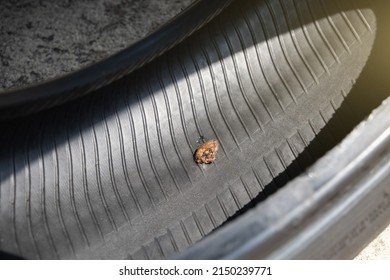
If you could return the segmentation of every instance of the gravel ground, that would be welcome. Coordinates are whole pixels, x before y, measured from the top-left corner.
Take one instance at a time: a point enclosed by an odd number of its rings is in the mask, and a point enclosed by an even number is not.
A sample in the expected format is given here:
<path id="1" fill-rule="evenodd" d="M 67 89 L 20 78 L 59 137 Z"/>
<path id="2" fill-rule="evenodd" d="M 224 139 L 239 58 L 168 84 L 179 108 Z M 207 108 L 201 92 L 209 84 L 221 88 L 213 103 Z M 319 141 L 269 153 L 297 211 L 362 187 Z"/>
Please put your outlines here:
<path id="1" fill-rule="evenodd" d="M 156 29 L 191 4 L 194 0 L 69 0 L 1 0 L 0 8 L 0 91 L 11 88 L 22 86 L 60 76 L 102 59 L 128 46 Z"/>

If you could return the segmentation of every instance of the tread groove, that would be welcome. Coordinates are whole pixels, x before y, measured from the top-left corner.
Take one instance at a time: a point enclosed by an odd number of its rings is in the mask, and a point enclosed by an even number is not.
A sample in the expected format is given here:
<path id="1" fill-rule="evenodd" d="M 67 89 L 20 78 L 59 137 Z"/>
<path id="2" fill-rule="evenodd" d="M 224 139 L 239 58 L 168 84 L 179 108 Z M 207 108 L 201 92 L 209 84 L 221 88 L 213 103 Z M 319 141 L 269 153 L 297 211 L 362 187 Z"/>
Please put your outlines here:
<path id="1" fill-rule="evenodd" d="M 139 108 L 140 108 L 143 127 L 145 137 L 145 142 L 146 146 L 147 156 L 153 172 L 154 176 L 156 179 L 158 183 L 160 189 L 163 195 L 165 200 L 168 200 L 168 196 L 164 187 L 161 179 L 156 167 L 152 153 L 151 148 L 147 121 L 146 116 L 145 110 L 142 99 L 139 95 L 139 91 L 137 90 L 135 94 L 137 98 Z M 141 78 L 136 75 L 136 79 L 139 80 L 137 79 Z"/>
<path id="2" fill-rule="evenodd" d="M 309 13 L 313 21 L 315 27 L 320 36 L 330 52 L 333 56 L 336 62 L 339 64 L 341 63 L 340 59 L 335 52 L 335 51 L 331 45 L 330 44 L 321 27 L 315 17 L 313 13 L 312 6 L 308 1 L 309 0 L 305 0 L 309 10 Z"/>
<path id="3" fill-rule="evenodd" d="M 223 36 L 224 37 L 231 55 L 233 63 L 235 69 L 234 71 L 242 96 L 252 115 L 256 121 L 257 125 L 258 125 L 259 129 L 263 130 L 262 125 L 254 111 L 253 107 L 250 104 L 245 88 L 243 87 L 242 76 L 239 72 L 239 69 L 237 61 L 236 54 L 234 53 L 232 43 L 223 27 L 222 26 L 220 22 L 219 23 L 219 27 L 222 32 Z M 242 41 L 238 31 L 237 30 L 233 24 L 233 29 L 235 33 L 238 37 L 240 42 L 241 50 L 243 53 L 246 52 Z M 246 66 L 248 66 L 245 68 L 249 69 L 249 66 L 246 55 L 244 54 Z"/>
<path id="4" fill-rule="evenodd" d="M 40 200 L 41 198 L 41 207 L 41 211 L 44 229 L 46 234 L 48 238 L 49 244 L 52 248 L 55 255 L 58 260 L 59 256 L 57 248 L 53 239 L 52 233 L 47 219 L 46 202 L 46 178 L 45 165 L 43 151 L 42 146 L 43 136 L 44 134 L 43 127 L 41 127 L 41 133 L 39 139 L 39 151 L 40 155 L 39 164 L 39 168 L 40 172 L 39 173 L 40 179 L 41 195 Z"/>
<path id="5" fill-rule="evenodd" d="M 148 253 L 144 245 L 143 247 L 142 245 L 141 250 L 142 250 L 146 260 L 150 260 L 149 254 Z"/>
<path id="6" fill-rule="evenodd" d="M 30 159 L 27 150 L 28 152 L 28 141 L 25 141 L 23 147 L 24 160 L 26 164 L 26 168 L 25 169 L 27 173 L 26 175 L 28 183 L 28 192 L 26 202 L 26 207 L 27 223 L 28 231 L 34 247 L 38 259 L 42 259 L 42 256 L 38 246 L 36 238 L 34 234 L 32 224 L 33 224 L 32 220 L 31 201 L 32 190 L 31 189 L 32 185 L 31 172 L 31 168 Z M 26 136 L 26 140 L 30 139 L 32 128 L 31 130 L 32 125 L 28 125 L 27 133 Z"/>
<path id="7" fill-rule="evenodd" d="M 199 124 L 199 119 L 195 104 L 194 103 L 194 95 L 191 83 L 188 72 L 186 68 L 186 62 L 182 61 L 181 57 L 176 54 L 176 58 L 179 63 L 178 63 L 185 79 L 190 100 L 191 107 L 193 118 L 198 135 L 204 135 L 201 128 Z M 183 45 L 186 47 L 187 51 L 189 51 L 187 45 Z M 179 98 L 180 94 L 178 94 Z"/>
<path id="8" fill-rule="evenodd" d="M 309 145 L 307 141 L 306 142 L 306 138 L 305 140 L 300 130 L 299 128 L 297 131 L 297 134 L 302 141 L 306 148 L 308 145 Z"/>
<path id="9" fill-rule="evenodd" d="M 303 64 L 306 68 L 313 80 L 318 86 L 319 82 L 317 75 L 314 72 L 312 68 L 307 60 L 303 54 L 303 52 L 299 44 L 296 33 L 293 27 L 292 26 L 290 17 L 288 16 L 287 9 L 283 1 L 284 0 L 278 0 L 278 2 L 282 9 L 283 15 L 286 20 L 286 23 L 290 31 L 289 32 L 291 40 L 296 51 Z M 307 93 L 307 89 L 306 87 L 306 91 Z"/>
<path id="10" fill-rule="evenodd" d="M 274 28 L 275 26 L 276 33 L 276 37 L 277 37 L 280 48 L 281 51 L 288 65 L 297 81 L 300 85 L 302 88 L 303 92 L 307 93 L 307 89 L 305 85 L 293 64 L 289 55 L 286 50 L 286 46 L 282 39 L 280 37 L 281 33 L 280 28 L 276 20 L 276 16 L 274 11 L 270 5 L 268 0 L 265 1 L 265 7 L 266 5 L 268 11 L 271 16 L 273 23 Z M 296 104 L 297 101 L 295 96 L 291 96 Z M 287 18 L 285 17 L 285 18 L 287 22 Z"/>
<path id="11" fill-rule="evenodd" d="M 168 72 L 173 83 L 175 90 L 175 96 L 176 96 L 179 107 L 180 117 L 183 131 L 190 151 L 194 151 L 194 147 L 191 143 L 186 122 L 186 119 L 184 115 L 184 111 L 180 94 L 180 92 L 177 80 L 173 72 L 172 66 L 169 62 L 165 64 L 167 64 Z M 172 56 L 171 54 L 170 57 L 169 61 L 173 61 Z M 164 83 L 163 80 L 162 83 Z"/>
<path id="12" fill-rule="evenodd" d="M 271 92 L 273 97 L 280 107 L 283 112 L 285 112 L 285 108 L 283 104 L 282 104 L 277 96 L 276 91 L 272 85 L 268 77 L 265 73 L 264 64 L 264 62 L 261 56 L 261 49 L 260 51 L 259 46 L 257 43 L 257 37 L 252 25 L 245 12 L 244 12 L 242 7 L 238 7 L 241 15 L 244 19 L 251 35 L 251 38 L 256 52 L 257 58 L 257 60 L 263 76 L 267 85 Z M 274 115 L 267 109 L 269 112 L 271 119 L 274 120 Z M 268 108 L 268 105 L 264 107 Z M 264 104 L 266 104 L 265 101 Z"/>
<path id="13" fill-rule="evenodd" d="M 203 101 L 203 104 L 205 108 L 207 119 L 213 131 L 214 135 L 216 135 L 225 156 L 228 158 L 228 153 L 226 149 L 225 145 L 222 140 L 222 138 L 217 132 L 215 125 L 212 120 L 210 116 L 210 109 L 209 109 L 207 97 L 203 79 L 200 68 L 198 64 L 198 62 L 194 57 L 194 51 L 192 46 L 188 43 L 187 49 L 188 48 L 190 54 L 190 58 L 195 67 L 199 82 Z M 205 53 L 202 53 L 203 57 L 207 60 L 207 59 L 204 54 Z"/>
<path id="14" fill-rule="evenodd" d="M 15 243 L 16 252 L 19 254 L 21 253 L 19 237 L 18 237 L 16 225 L 16 197 L 17 193 L 16 176 L 15 155 L 15 148 L 13 148 L 12 151 L 12 164 L 11 162 L 12 170 L 12 176 L 10 176 L 11 182 L 12 187 L 13 185 L 13 189 L 14 190 L 9 193 L 12 194 L 12 198 L 10 198 L 11 206 L 10 208 L 12 220 L 13 235 Z M 16 138 L 14 137 L 13 137 L 11 138 Z"/>
<path id="15" fill-rule="evenodd" d="M 240 30 L 234 22 L 232 22 L 234 28 L 239 38 L 240 43 L 245 57 L 245 61 L 249 74 L 250 81 L 253 88 L 262 105 L 266 111 L 271 120 L 275 119 L 274 118 L 270 110 L 264 101 L 264 100 L 255 84 L 254 80 L 254 76 L 252 67 L 250 65 L 249 61 L 250 61 L 248 53 L 247 48 L 245 48 L 243 44 L 244 40 L 242 34 Z M 261 122 L 260 121 L 259 125 L 262 132 L 264 132 L 264 128 L 262 127 L 267 124 L 265 123 L 261 124 Z M 244 22 L 248 30 L 250 29 L 249 24 L 245 18 Z M 259 60 L 258 56 L 257 59 Z M 257 50 L 256 53 L 257 55 Z"/>
<path id="16" fill-rule="evenodd" d="M 360 43 L 362 43 L 361 37 L 359 35 L 352 23 L 349 19 L 346 13 L 343 11 L 342 10 L 338 1 L 333 1 L 333 2 L 336 6 L 338 9 L 338 10 L 346 24 L 354 36 L 358 41 Z"/>
<path id="17" fill-rule="evenodd" d="M 372 27 L 371 26 L 368 22 L 366 18 L 360 9 L 356 10 L 356 11 L 358 15 L 361 19 L 363 23 L 370 32 L 373 33 Z"/>
<path id="18" fill-rule="evenodd" d="M 235 195 L 235 191 L 234 193 L 229 185 L 228 190 L 229 193 L 230 191 L 230 195 L 231 194 L 236 205 L 237 209 L 241 209 L 242 207 L 242 206 L 238 199 L 236 193 Z"/>
<path id="19" fill-rule="evenodd" d="M 311 38 L 310 33 L 307 28 L 303 23 L 302 16 L 298 11 L 298 7 L 296 1 L 297 0 L 292 0 L 292 1 L 296 15 L 297 13 L 298 20 L 300 24 L 300 28 L 301 28 L 306 40 L 322 66 L 329 77 L 331 74 L 328 66 L 325 62 L 323 58 L 320 54 L 316 47 L 315 47 L 312 39 Z"/>
<path id="20" fill-rule="evenodd" d="M 137 140 L 134 126 L 134 122 L 128 98 L 129 93 L 126 96 L 126 107 L 127 115 L 129 120 L 131 131 L 131 136 L 133 148 L 133 152 L 135 161 L 136 168 L 138 173 L 144 189 L 148 197 L 148 198 L 152 205 L 152 208 L 156 206 L 149 189 L 146 183 L 145 178 L 140 167 L 140 164 L 138 155 Z"/>
<path id="21" fill-rule="evenodd" d="M 268 31 L 264 20 L 260 13 L 258 5 L 257 4 L 254 8 L 254 12 L 255 12 L 259 21 L 265 37 L 265 40 L 272 64 L 280 80 L 286 89 L 290 97 L 295 104 L 296 104 L 296 99 L 290 87 L 287 83 L 280 70 L 275 60 L 275 54 L 273 49 L 271 45 L 270 44 L 270 36 L 269 31 Z M 288 105 L 287 105 L 283 107 L 285 110 Z M 278 98 L 277 95 L 274 97 Z"/>
<path id="22" fill-rule="evenodd" d="M 165 255 L 160 243 L 159 242 L 157 238 L 154 238 L 154 240 L 156 244 L 156 246 L 158 250 L 159 251 L 161 256 L 164 258 L 168 257 L 166 256 Z"/>
<path id="23" fill-rule="evenodd" d="M 287 170 L 287 166 L 288 167 L 283 158 L 281 155 L 281 153 L 279 149 L 280 148 L 275 147 L 275 152 L 279 160 L 282 165 L 284 170 Z M 288 172 L 285 173 L 289 181 L 291 181 L 292 178 Z"/>
<path id="24" fill-rule="evenodd" d="M 240 148 L 239 142 L 236 135 L 233 132 L 233 130 L 231 126 L 227 120 L 226 116 L 221 107 L 220 94 L 218 88 L 216 84 L 216 77 L 214 69 L 212 65 L 211 60 L 208 54 L 204 49 L 203 45 L 201 45 L 201 50 L 205 57 L 207 62 L 210 73 L 212 80 L 214 92 L 214 96 L 215 96 L 219 114 L 220 114 L 225 124 L 228 129 L 231 136 L 232 136 L 233 140 L 235 143 L 237 148 Z M 208 32 L 209 36 L 213 36 L 212 35 L 208 27 L 207 26 L 205 27 Z"/>
<path id="25" fill-rule="evenodd" d="M 228 71 L 219 47 L 215 40 L 215 36 L 211 37 L 210 38 L 215 50 L 216 50 L 219 60 L 219 62 L 221 66 L 224 79 L 224 83 L 227 91 L 227 95 L 229 98 L 230 104 L 241 125 L 245 131 L 247 135 L 247 137 L 251 138 L 251 134 L 245 124 L 243 120 L 241 115 L 239 113 L 234 101 L 232 99 L 232 90 L 230 84 L 228 80 L 228 75 L 227 73 Z M 221 28 L 220 21 L 218 21 L 218 25 L 217 26 L 219 31 L 221 31 L 217 33 L 222 35 L 221 38 L 223 38 L 224 42 L 228 45 L 227 39 Z M 234 54 L 232 53 L 230 49 L 229 48 L 230 55 L 232 58 Z M 235 71 L 237 70 L 232 70 Z"/>
<path id="26" fill-rule="evenodd" d="M 153 112 L 156 124 L 156 131 L 157 131 L 159 147 L 162 154 L 165 166 L 166 166 L 171 177 L 172 178 L 176 188 L 179 193 L 183 193 L 178 183 L 177 179 L 174 175 L 171 167 L 167 158 L 167 157 L 163 141 L 163 139 L 161 131 L 160 119 L 157 107 L 155 98 L 150 87 L 150 83 L 147 83 L 147 90 L 148 96 L 150 99 L 152 103 L 153 108 Z"/>
<path id="27" fill-rule="evenodd" d="M 261 188 L 261 192 L 263 192 L 265 188 L 264 189 L 264 185 L 261 179 L 261 177 L 253 167 L 252 166 L 252 171 L 255 177 L 257 182 L 258 182 L 259 187 Z"/>
<path id="28" fill-rule="evenodd" d="M 192 218 L 194 219 L 195 223 L 196 224 L 199 231 L 202 237 L 206 236 L 205 235 L 204 229 L 203 228 L 195 212 L 192 213 Z"/>
<path id="29" fill-rule="evenodd" d="M 292 144 L 291 144 L 289 139 L 286 139 L 286 141 L 290 150 L 294 156 L 297 163 L 297 165 L 299 169 L 300 173 L 304 172 L 305 168 L 303 168 L 299 161 L 297 159 L 299 154 L 297 150 L 296 151 L 296 147 L 295 149 Z"/>
<path id="30" fill-rule="evenodd" d="M 84 227 L 83 227 L 77 210 L 74 192 L 74 181 L 73 170 L 74 168 L 73 163 L 73 159 L 70 141 L 69 136 L 69 129 L 67 125 L 66 130 L 66 144 L 67 142 L 66 148 L 68 165 L 69 175 L 69 192 L 72 211 L 74 215 L 77 222 L 77 225 L 82 235 L 84 240 L 88 247 L 90 247 L 90 242 L 88 238 L 87 237 Z"/>
<path id="31" fill-rule="evenodd" d="M 89 194 L 90 194 L 88 184 L 87 168 L 86 164 L 86 160 L 85 143 L 83 133 L 82 133 L 80 125 L 78 127 L 78 132 L 80 136 L 81 145 L 80 146 L 80 150 L 82 161 L 81 159 L 82 166 L 82 170 L 83 170 L 82 174 L 84 186 L 84 194 L 89 213 L 91 214 L 92 219 L 101 238 L 104 239 L 103 234 L 102 232 L 95 213 L 94 212 Z"/>
<path id="32" fill-rule="evenodd" d="M 275 173 L 272 169 L 269 163 L 265 157 L 263 157 L 263 162 L 265 163 L 265 167 L 266 166 L 269 173 L 272 177 L 274 180 L 277 176 L 277 174 L 275 174 Z"/>
<path id="33" fill-rule="evenodd" d="M 179 250 L 175 240 L 170 229 L 167 229 L 167 233 L 171 242 L 175 252 L 178 252 Z"/>
<path id="34" fill-rule="evenodd" d="M 207 215 L 208 213 L 209 218 L 212 223 L 213 227 L 216 228 L 217 226 L 217 224 L 213 215 L 212 214 L 212 213 L 208 205 L 206 204 L 204 205 Z"/>
<path id="35" fill-rule="evenodd" d="M 175 89 L 175 93 L 179 107 L 180 114 L 182 126 L 186 139 L 189 148 L 192 154 L 194 152 L 196 148 L 191 142 L 188 130 L 186 119 L 184 113 L 185 111 L 183 107 L 183 104 L 180 92 L 178 83 L 176 78 L 172 71 L 171 65 L 168 66 L 169 72 L 169 73 L 174 84 Z M 190 88 L 190 85 L 188 83 L 188 76 L 182 67 L 180 67 L 183 74 L 186 80 L 187 86 L 187 88 Z M 198 165 L 198 169 L 205 177 L 205 173 L 203 169 L 199 166 Z M 199 136 L 203 135 L 198 129 L 198 134 Z M 197 122 L 196 120 L 193 121 Z M 196 126 L 198 126 L 197 123 Z"/>
<path id="36" fill-rule="evenodd" d="M 167 91 L 165 86 L 162 80 L 161 75 L 157 74 L 157 80 L 162 91 L 164 99 L 166 112 L 167 112 L 169 127 L 172 142 L 176 153 L 189 181 L 192 183 L 188 170 L 185 165 L 184 162 L 183 158 L 180 152 L 177 141 L 174 126 L 172 120 L 173 119 L 169 100 L 167 96 Z M 159 63 L 158 66 L 160 70 L 162 68 L 161 67 Z"/>
<path id="37" fill-rule="evenodd" d="M 225 206 L 221 200 L 220 199 L 218 194 L 216 197 L 218 203 L 224 214 L 226 219 L 230 216 L 229 215 Z"/>
<path id="38" fill-rule="evenodd" d="M 119 136 L 119 141 L 120 145 L 122 168 L 124 174 L 126 185 L 140 215 L 143 217 L 144 213 L 140 204 L 138 200 L 129 175 L 126 157 L 124 140 L 123 135 L 123 128 L 121 120 L 118 116 L 119 114 L 116 103 L 115 104 L 115 111 L 118 113 L 115 116 L 116 123 Z M 131 224 L 131 219 L 130 222 Z"/>
<path id="39" fill-rule="evenodd" d="M 104 133 L 106 141 L 107 153 L 108 159 L 108 165 L 109 173 L 112 189 L 113 189 L 116 201 L 117 201 L 123 215 L 128 223 L 130 223 L 130 220 L 128 214 L 121 198 L 115 178 L 116 177 L 114 172 L 115 168 L 114 169 L 113 162 L 111 137 L 108 126 L 106 110 L 105 109 L 105 104 L 102 105 L 104 105 L 101 109 L 104 117 L 103 122 Z"/>
<path id="40" fill-rule="evenodd" d="M 302 49 L 300 48 L 296 33 L 289 19 L 289 17 L 286 10 L 287 10 L 283 0 L 278 0 L 278 2 L 282 9 L 283 14 L 286 20 L 286 24 L 287 24 L 290 31 L 289 32 L 292 41 L 295 49 L 297 52 L 299 56 L 309 73 L 312 77 L 314 82 L 318 85 L 319 84 L 319 80 L 306 58 L 304 57 Z"/>
<path id="41" fill-rule="evenodd" d="M 336 35 L 344 47 L 346 51 L 350 54 L 351 54 L 351 52 L 350 48 L 345 40 L 346 39 L 342 36 L 340 31 L 335 24 L 333 20 L 329 15 L 329 12 L 325 5 L 324 6 L 323 0 L 320 0 L 321 5 L 327 20 L 330 25 L 335 32 Z"/>
<path id="42" fill-rule="evenodd" d="M 92 135 L 93 133 L 92 139 L 94 152 L 95 166 L 96 176 L 97 186 L 99 194 L 99 196 L 103 204 L 104 209 L 107 216 L 113 229 L 113 230 L 117 231 L 117 227 L 114 220 L 111 212 L 109 208 L 105 197 L 101 180 L 100 156 L 98 155 L 100 154 L 98 144 L 98 139 L 94 122 L 91 118 L 89 118 L 91 127 L 92 127 Z M 91 112 L 92 114 L 92 109 Z"/>
<path id="43" fill-rule="evenodd" d="M 243 179 L 241 175 L 239 180 L 242 182 L 242 183 L 247 194 L 251 201 L 252 199 L 253 201 L 254 196 L 249 189 L 247 184 Z"/>
<path id="44" fill-rule="evenodd" d="M 74 245 L 69 235 L 69 233 L 64 222 L 63 213 L 62 213 L 60 196 L 59 177 L 60 177 L 59 172 L 59 163 L 58 158 L 57 145 L 55 140 L 53 136 L 52 142 L 54 147 L 52 154 L 53 158 L 53 165 L 55 180 L 55 204 L 57 215 L 58 216 L 62 232 L 64 233 L 66 241 L 70 248 L 73 256 L 75 256 L 75 250 Z"/>
<path id="45" fill-rule="evenodd" d="M 317 136 L 319 134 L 316 132 L 311 120 L 308 120 L 308 123 L 310 128 L 314 134 L 315 135 Z M 323 141 L 319 141 L 319 143 L 321 147 L 323 152 L 324 152 L 328 149 L 325 148 L 323 143 L 321 142 Z"/>
<path id="46" fill-rule="evenodd" d="M 193 244 L 192 243 L 191 239 L 185 226 L 182 220 L 181 222 L 180 220 L 179 225 L 180 223 L 180 227 L 184 234 L 186 240 L 188 244 L 189 245 Z"/>

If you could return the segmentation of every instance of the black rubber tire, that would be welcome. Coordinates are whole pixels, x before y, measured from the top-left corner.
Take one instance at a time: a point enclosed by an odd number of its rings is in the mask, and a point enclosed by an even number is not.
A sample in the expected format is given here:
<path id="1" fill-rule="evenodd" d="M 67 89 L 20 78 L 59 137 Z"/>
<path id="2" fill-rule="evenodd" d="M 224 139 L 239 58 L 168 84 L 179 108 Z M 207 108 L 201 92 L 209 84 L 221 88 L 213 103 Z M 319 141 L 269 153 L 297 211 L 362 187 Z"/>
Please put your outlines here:
<path id="1" fill-rule="evenodd" d="M 288 176 L 277 176 L 287 168 L 297 175 L 306 163 L 292 165 L 294 160 L 316 136 L 342 102 L 365 65 L 374 41 L 376 29 L 375 15 L 369 10 L 357 10 L 355 1 L 307 0 L 257 0 L 235 2 L 214 20 L 170 51 L 128 76 L 76 101 L 30 117 L 1 124 L 0 149 L 0 250 L 26 258 L 59 259 L 156 259 L 168 257 L 186 248 L 219 226 L 256 196 L 266 197 L 288 181 Z M 192 158 L 200 136 L 219 140 L 220 148 L 216 162 L 210 165 L 197 165 Z"/>
<path id="2" fill-rule="evenodd" d="M 306 260 L 353 259 L 372 240 L 390 224 L 390 117 L 390 96 L 377 108 L 334 148 L 308 169 L 306 173 L 291 181 L 281 190 L 265 202 L 258 205 L 221 229 L 211 234 L 183 253 L 174 257 L 184 259 L 293 259 Z"/>

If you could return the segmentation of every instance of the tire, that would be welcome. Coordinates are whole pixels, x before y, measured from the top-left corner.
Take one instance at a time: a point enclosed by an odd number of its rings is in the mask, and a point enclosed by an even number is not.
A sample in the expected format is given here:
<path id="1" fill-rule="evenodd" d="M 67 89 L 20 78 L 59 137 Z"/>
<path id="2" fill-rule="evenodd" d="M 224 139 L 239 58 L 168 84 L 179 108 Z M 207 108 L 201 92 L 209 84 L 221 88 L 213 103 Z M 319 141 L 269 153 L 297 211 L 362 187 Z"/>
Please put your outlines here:
<path id="1" fill-rule="evenodd" d="M 363 121 L 338 145 L 314 164 L 308 171 L 289 183 L 280 191 L 264 203 L 260 204 L 213 234 L 203 239 L 193 247 L 176 257 L 183 259 L 290 259 L 307 260 L 352 259 L 390 223 L 390 193 L 389 189 L 390 179 L 390 117 L 388 113 L 390 109 L 390 98 L 387 98 L 380 106 L 373 111 L 367 119 Z"/>
<path id="2" fill-rule="evenodd" d="M 222 224 L 253 199 L 264 200 L 304 169 L 313 158 L 306 148 L 330 119 L 351 89 L 369 57 L 376 33 L 375 15 L 369 10 L 357 9 L 353 1 L 345 1 L 341 4 L 328 0 L 257 0 L 253 1 L 236 1 L 208 24 L 171 50 L 129 75 L 71 103 L 22 119 L 2 123 L 0 141 L 0 251 L 31 259 L 157 259 L 170 257 L 193 244 Z M 193 154 L 201 137 L 218 140 L 220 145 L 216 161 L 210 165 L 196 165 Z M 320 154 L 321 147 L 310 152 Z"/>

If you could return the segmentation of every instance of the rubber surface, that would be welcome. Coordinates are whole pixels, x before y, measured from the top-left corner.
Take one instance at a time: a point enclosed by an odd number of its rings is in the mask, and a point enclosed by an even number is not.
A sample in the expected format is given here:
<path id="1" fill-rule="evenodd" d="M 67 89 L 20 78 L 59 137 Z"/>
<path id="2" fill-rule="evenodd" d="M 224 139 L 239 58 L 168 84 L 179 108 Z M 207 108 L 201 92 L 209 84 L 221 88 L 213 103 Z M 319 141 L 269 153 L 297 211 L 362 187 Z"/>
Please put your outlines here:
<path id="1" fill-rule="evenodd" d="M 390 97 L 357 127 L 338 145 L 308 169 L 307 173 L 298 177 L 269 199 L 230 224 L 206 238 L 178 257 L 186 259 L 300 259 L 351 259 L 390 222 L 390 193 L 388 188 L 390 180 L 390 118 L 388 113 L 390 109 Z"/>
<path id="2" fill-rule="evenodd" d="M 324 126 L 348 93 L 365 64 L 374 41 L 376 29 L 375 15 L 369 9 L 359 10 L 354 8 L 353 2 L 286 0 L 236 1 L 213 21 L 170 51 L 132 74 L 97 91 L 87 97 L 29 118 L 2 123 L 0 141 L 0 250 L 27 258 L 96 259 L 155 259 L 168 257 L 186 248 L 212 231 L 258 195 L 266 197 L 289 180 L 288 176 L 278 177 L 287 167 L 301 171 L 299 164 L 292 164 Z M 215 163 L 207 166 L 194 164 L 193 155 L 201 136 L 210 139 L 219 139 L 220 147 Z"/>

